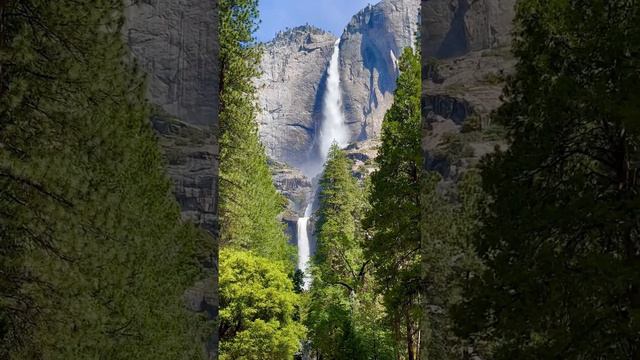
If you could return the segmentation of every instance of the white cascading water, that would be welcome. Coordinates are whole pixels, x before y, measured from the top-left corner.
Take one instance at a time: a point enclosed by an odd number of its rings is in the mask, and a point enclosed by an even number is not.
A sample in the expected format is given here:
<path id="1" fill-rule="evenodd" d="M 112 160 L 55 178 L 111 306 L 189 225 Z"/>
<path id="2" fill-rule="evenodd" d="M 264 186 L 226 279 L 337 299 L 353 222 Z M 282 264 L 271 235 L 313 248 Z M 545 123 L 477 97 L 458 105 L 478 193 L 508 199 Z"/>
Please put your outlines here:
<path id="1" fill-rule="evenodd" d="M 326 89 L 324 96 L 322 122 L 317 140 L 317 156 L 310 159 L 310 163 L 307 167 L 307 176 L 312 179 L 319 174 L 322 170 L 332 144 L 337 143 L 341 148 L 347 146 L 349 139 L 349 130 L 346 124 L 342 110 L 342 97 L 340 83 L 339 60 L 339 54 L 340 38 L 334 43 L 334 51 L 331 58 L 327 72 Z M 303 289 L 309 289 L 311 278 L 307 271 L 308 267 L 308 262 L 311 256 L 309 239 L 307 225 L 312 212 L 313 201 L 316 189 L 312 189 L 312 195 L 305 210 L 304 217 L 298 219 L 297 226 L 298 252 L 298 269 L 304 272 L 304 280 Z"/>
<path id="2" fill-rule="evenodd" d="M 348 144 L 349 136 L 349 131 L 345 121 L 342 109 L 342 97 L 340 85 L 339 59 L 340 43 L 340 38 L 334 43 L 334 51 L 332 55 L 327 73 L 326 90 L 323 107 L 323 120 L 320 129 L 318 144 L 318 150 L 322 164 L 326 161 L 329 150 L 334 141 L 338 146 L 343 147 Z"/>
<path id="3" fill-rule="evenodd" d="M 309 289 L 311 278 L 307 271 L 308 267 L 308 261 L 310 257 L 310 244 L 308 236 L 307 224 L 312 211 L 312 202 L 310 202 L 305 209 L 304 217 L 299 218 L 297 222 L 298 255 L 298 269 L 304 273 L 303 289 Z"/>

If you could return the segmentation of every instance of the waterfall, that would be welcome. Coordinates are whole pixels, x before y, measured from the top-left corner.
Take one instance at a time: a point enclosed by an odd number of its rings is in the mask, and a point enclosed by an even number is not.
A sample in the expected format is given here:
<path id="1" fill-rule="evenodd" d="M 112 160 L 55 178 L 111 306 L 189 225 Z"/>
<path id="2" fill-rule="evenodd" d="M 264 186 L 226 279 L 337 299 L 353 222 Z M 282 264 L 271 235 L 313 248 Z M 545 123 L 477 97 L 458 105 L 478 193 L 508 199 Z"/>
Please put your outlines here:
<path id="1" fill-rule="evenodd" d="M 311 201 L 307 206 L 305 210 L 304 217 L 299 218 L 297 222 L 298 256 L 298 269 L 304 273 L 304 278 L 303 289 L 308 290 L 311 282 L 311 278 L 307 271 L 308 267 L 308 263 L 310 256 L 310 245 L 307 226 L 309 218 L 311 215 L 313 202 Z"/>
<path id="2" fill-rule="evenodd" d="M 306 175 L 312 179 L 321 173 L 331 146 L 335 141 L 340 147 L 344 147 L 349 143 L 350 135 L 342 110 L 342 97 L 340 83 L 339 55 L 340 38 L 334 43 L 334 50 L 327 70 L 326 89 L 324 96 L 322 121 L 316 142 L 317 147 L 315 156 L 311 156 L 308 163 L 304 167 Z M 310 257 L 310 244 L 307 226 L 313 210 L 313 202 L 316 191 L 316 185 L 312 190 L 312 194 L 306 207 L 304 217 L 299 218 L 297 222 L 298 256 L 298 269 L 304 272 L 304 289 L 308 289 L 312 280 L 310 275 L 307 271 Z"/>
<path id="3" fill-rule="evenodd" d="M 349 139 L 349 130 L 346 124 L 342 110 L 342 95 L 340 85 L 339 56 L 340 47 L 340 38 L 334 43 L 334 49 L 327 72 L 326 90 L 323 107 L 323 115 L 318 142 L 318 148 L 320 159 L 323 164 L 327 157 L 331 145 L 335 142 L 341 147 L 347 146 Z"/>

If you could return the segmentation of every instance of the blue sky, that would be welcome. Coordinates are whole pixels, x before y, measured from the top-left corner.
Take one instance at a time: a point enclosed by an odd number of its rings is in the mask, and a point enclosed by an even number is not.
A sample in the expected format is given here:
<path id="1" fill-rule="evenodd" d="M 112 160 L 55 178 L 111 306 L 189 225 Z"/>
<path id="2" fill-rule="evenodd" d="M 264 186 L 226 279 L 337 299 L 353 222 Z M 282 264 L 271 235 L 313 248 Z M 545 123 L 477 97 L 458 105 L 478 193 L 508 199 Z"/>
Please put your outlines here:
<path id="1" fill-rule="evenodd" d="M 343 29 L 347 24 L 353 15 L 370 3 L 375 4 L 380 0 L 259 0 L 259 4 L 262 22 L 256 35 L 259 41 L 268 41 L 272 39 L 279 30 L 283 30 L 287 27 L 294 27 L 308 23 L 333 33 L 336 35 L 341 35 Z"/>

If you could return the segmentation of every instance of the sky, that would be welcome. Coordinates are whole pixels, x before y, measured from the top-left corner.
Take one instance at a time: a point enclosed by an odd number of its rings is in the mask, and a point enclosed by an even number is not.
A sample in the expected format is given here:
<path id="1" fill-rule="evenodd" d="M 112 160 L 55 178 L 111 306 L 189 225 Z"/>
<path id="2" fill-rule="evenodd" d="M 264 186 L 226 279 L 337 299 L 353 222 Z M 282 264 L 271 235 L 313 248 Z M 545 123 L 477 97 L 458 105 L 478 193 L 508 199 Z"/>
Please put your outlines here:
<path id="1" fill-rule="evenodd" d="M 264 42 L 273 39 L 278 31 L 283 30 L 287 27 L 291 28 L 308 23 L 333 33 L 337 36 L 341 34 L 343 29 L 348 23 L 353 15 L 370 3 L 375 4 L 380 0 L 259 0 L 261 22 L 260 27 L 256 35 L 257 39 Z"/>

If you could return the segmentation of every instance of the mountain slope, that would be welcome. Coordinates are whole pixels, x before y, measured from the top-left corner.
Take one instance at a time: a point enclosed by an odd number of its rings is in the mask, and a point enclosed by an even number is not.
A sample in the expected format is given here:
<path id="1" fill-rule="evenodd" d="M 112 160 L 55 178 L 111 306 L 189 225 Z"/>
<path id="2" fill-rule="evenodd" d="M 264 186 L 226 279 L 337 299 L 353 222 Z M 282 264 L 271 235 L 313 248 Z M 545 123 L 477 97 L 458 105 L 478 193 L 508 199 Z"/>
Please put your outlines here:
<path id="1" fill-rule="evenodd" d="M 336 38 L 331 34 L 311 26 L 302 26 L 278 34 L 274 40 L 266 44 L 262 62 L 263 77 L 258 80 L 260 105 L 263 109 L 259 119 L 261 138 L 267 149 L 269 156 L 276 160 L 298 167 L 304 164 L 313 148 L 314 142 L 322 117 L 321 112 L 325 87 L 326 72 Z M 376 5 L 368 6 L 353 17 L 341 37 L 339 65 L 341 74 L 345 118 L 349 125 L 351 141 L 362 140 L 377 136 L 384 113 L 391 103 L 397 72 L 395 59 L 404 47 L 413 45 L 418 22 L 419 0 L 384 0 Z"/>

